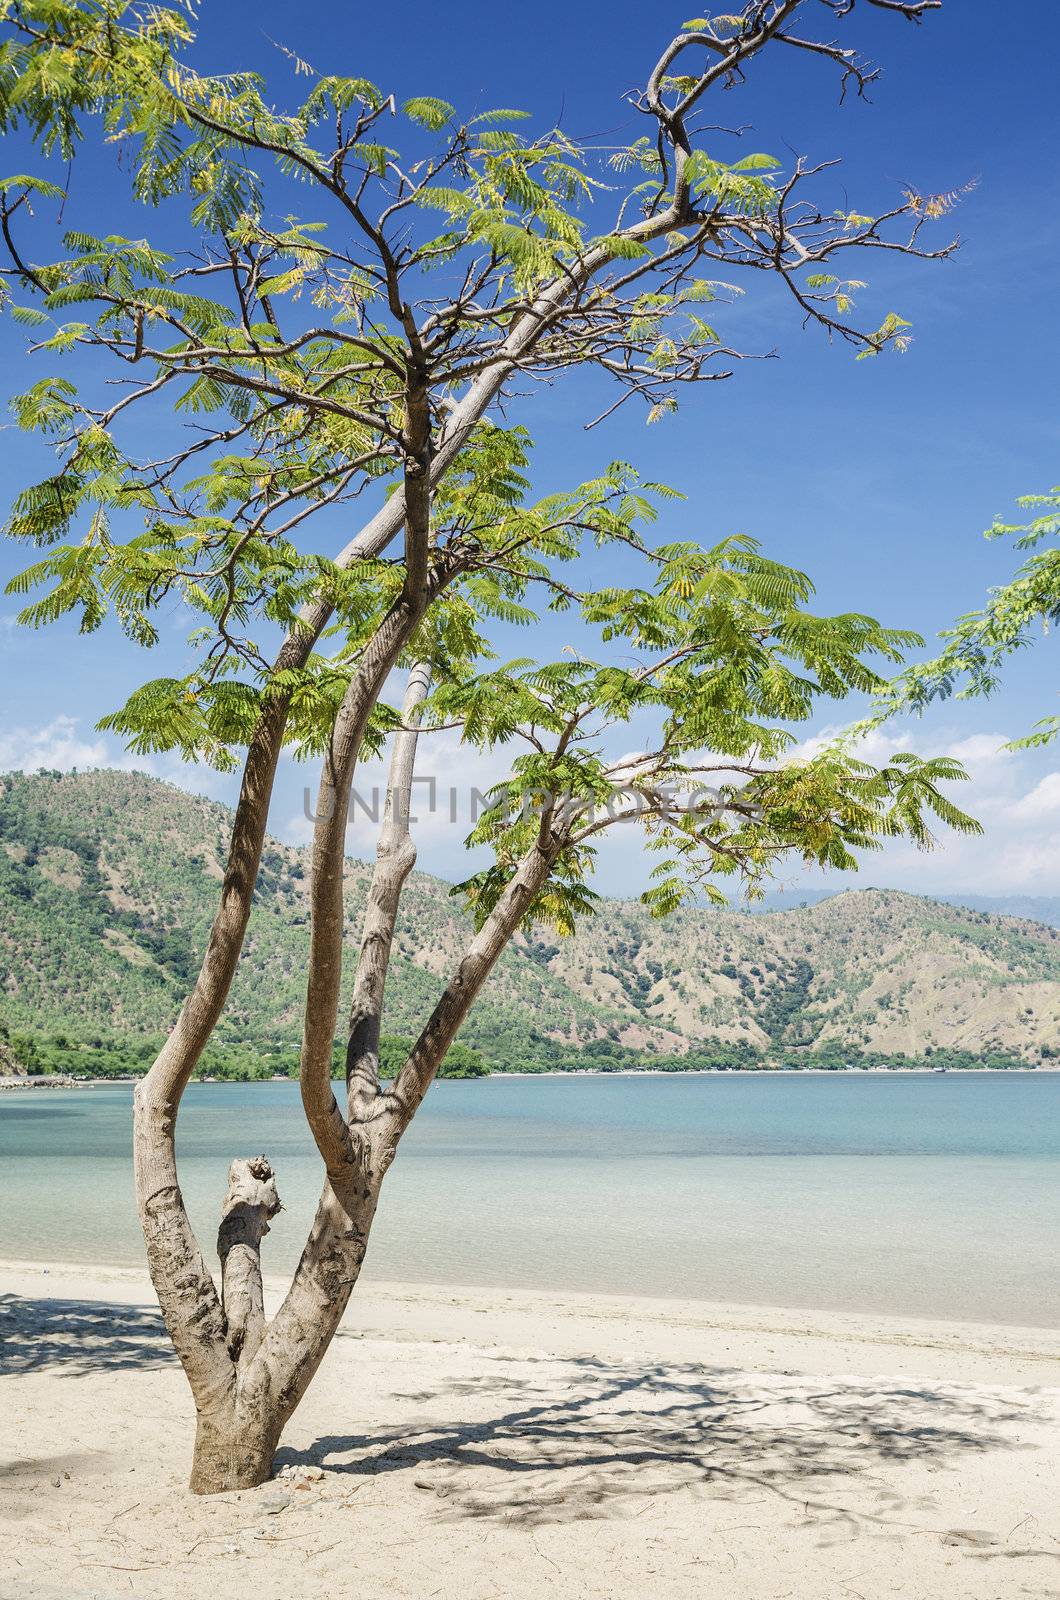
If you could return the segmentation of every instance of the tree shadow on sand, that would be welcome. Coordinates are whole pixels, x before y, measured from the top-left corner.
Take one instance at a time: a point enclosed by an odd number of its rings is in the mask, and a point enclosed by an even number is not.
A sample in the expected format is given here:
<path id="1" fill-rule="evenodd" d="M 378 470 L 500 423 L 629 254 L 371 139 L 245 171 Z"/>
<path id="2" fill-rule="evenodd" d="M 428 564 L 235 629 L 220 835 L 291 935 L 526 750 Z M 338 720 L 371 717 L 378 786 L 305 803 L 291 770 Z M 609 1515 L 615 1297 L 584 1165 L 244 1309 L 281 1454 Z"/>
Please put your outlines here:
<path id="1" fill-rule="evenodd" d="M 0 1376 L 54 1369 L 68 1376 L 81 1376 L 92 1372 L 160 1368 L 176 1360 L 160 1314 L 143 1308 L 100 1302 L 47 1299 L 28 1299 L 12 1294 L 0 1295 Z"/>
<path id="2" fill-rule="evenodd" d="M 867 1528 L 900 1530 L 934 1520 L 932 1500 L 904 1490 L 888 1467 L 957 1468 L 972 1455 L 1034 1448 L 1019 1437 L 1043 1417 L 1045 1401 L 1033 1391 L 880 1378 L 835 1380 L 707 1368 L 696 1364 L 491 1355 L 466 1377 L 392 1395 L 386 1406 L 403 1420 L 356 1434 L 322 1436 L 307 1451 L 281 1447 L 276 1464 L 310 1462 L 363 1481 L 388 1472 L 409 1472 L 417 1489 L 436 1496 L 437 1516 L 444 1521 L 490 1520 L 530 1528 L 585 1519 L 637 1516 L 660 1498 L 682 1492 L 744 1506 L 776 1499 L 789 1503 L 794 1520 L 810 1514 L 838 1539 Z M 82 1301 L 35 1300 L 0 1295 L 0 1375 L 52 1370 L 74 1377 L 102 1371 L 159 1369 L 175 1361 L 160 1315 L 144 1308 Z M 950 1540 L 981 1559 L 1039 1552 L 997 1547 L 997 1540 L 976 1530 L 955 1530 Z"/>
<path id="3" fill-rule="evenodd" d="M 842 1523 L 890 1522 L 928 1506 L 873 1478 L 886 1465 L 954 1466 L 970 1453 L 1024 1448 L 1004 1429 L 1036 1420 L 1036 1396 L 942 1384 L 910 1384 L 897 1380 L 830 1380 L 721 1371 L 681 1364 L 613 1363 L 590 1357 L 549 1364 L 548 1374 L 537 1378 L 533 1362 L 495 1357 L 496 1370 L 450 1385 L 398 1397 L 416 1407 L 407 1424 L 361 1435 L 321 1437 L 309 1451 L 281 1450 L 279 1462 L 309 1461 L 354 1476 L 413 1470 L 417 1487 L 437 1494 L 442 1518 L 492 1519 L 529 1527 L 588 1518 L 636 1515 L 655 1497 L 684 1491 L 741 1503 L 778 1497 Z M 843 1503 L 857 1480 L 872 1496 L 873 1511 L 854 1513 Z M 450 1421 L 453 1410 L 477 1420 Z"/>

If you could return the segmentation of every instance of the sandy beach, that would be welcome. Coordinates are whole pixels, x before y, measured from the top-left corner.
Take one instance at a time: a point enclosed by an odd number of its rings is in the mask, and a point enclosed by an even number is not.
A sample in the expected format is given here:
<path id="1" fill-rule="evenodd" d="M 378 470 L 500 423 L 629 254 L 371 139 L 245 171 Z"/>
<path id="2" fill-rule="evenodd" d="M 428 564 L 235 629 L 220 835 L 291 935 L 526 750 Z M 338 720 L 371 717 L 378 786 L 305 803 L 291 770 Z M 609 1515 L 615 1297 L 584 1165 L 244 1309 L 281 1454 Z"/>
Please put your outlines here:
<path id="1" fill-rule="evenodd" d="M 262 1600 L 357 1594 L 472 1600 L 495 1596 L 726 1596 L 773 1600 L 1051 1596 L 1060 1584 L 1060 1336 L 1045 1331 L 627 1298 L 388 1285 L 357 1291 L 345 1324 L 280 1449 L 280 1478 L 258 1490 L 197 1501 L 184 1489 L 191 1438 L 191 1398 L 165 1339 L 146 1277 L 132 1269 L 7 1264 L 0 1266 L 3 1357 L 0 1595 L 71 1600 L 117 1595 L 186 1600 L 243 1590 Z"/>

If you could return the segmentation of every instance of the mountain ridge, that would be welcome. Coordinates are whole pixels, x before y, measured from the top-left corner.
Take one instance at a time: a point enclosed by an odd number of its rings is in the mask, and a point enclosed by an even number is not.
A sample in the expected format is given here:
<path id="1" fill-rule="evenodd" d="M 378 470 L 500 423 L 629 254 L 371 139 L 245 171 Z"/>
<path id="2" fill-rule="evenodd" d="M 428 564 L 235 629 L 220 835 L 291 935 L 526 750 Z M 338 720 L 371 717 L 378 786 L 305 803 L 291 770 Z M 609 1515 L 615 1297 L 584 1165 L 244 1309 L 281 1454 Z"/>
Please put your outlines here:
<path id="1" fill-rule="evenodd" d="M 636 901 L 606 900 L 570 941 L 532 930 L 506 953 L 460 1038 L 510 1065 L 541 1048 L 616 1049 L 676 1057 L 713 1048 L 810 1063 L 824 1052 L 890 1054 L 912 1058 L 949 1050 L 1047 1064 L 1060 1056 L 1060 934 L 1050 926 L 891 890 L 849 889 L 810 905 L 763 914 L 689 907 L 658 923 Z M 214 908 L 232 813 L 225 807 L 140 773 L 0 775 L 0 1018 L 9 1029 L 144 1037 L 169 1027 L 199 960 Z M 300 1030 L 306 935 L 308 851 L 267 839 L 246 948 L 220 1034 L 226 1040 L 293 1045 Z M 395 942 L 388 1031 L 417 1031 L 468 936 L 470 921 L 442 880 L 418 872 L 411 877 Z M 369 867 L 347 861 L 347 907 L 351 941 L 356 942 Z"/>
<path id="2" fill-rule="evenodd" d="M 917 895 L 910 891 L 893 891 L 910 894 L 914 899 L 925 899 L 961 908 L 1038 923 L 1049 927 L 1060 928 L 1060 896 L 1039 896 L 1017 893 L 1006 895 L 985 895 L 974 892 Z M 749 909 L 758 914 L 800 909 L 807 905 L 817 905 L 834 898 L 845 890 L 798 889 L 767 892 L 758 906 Z"/>

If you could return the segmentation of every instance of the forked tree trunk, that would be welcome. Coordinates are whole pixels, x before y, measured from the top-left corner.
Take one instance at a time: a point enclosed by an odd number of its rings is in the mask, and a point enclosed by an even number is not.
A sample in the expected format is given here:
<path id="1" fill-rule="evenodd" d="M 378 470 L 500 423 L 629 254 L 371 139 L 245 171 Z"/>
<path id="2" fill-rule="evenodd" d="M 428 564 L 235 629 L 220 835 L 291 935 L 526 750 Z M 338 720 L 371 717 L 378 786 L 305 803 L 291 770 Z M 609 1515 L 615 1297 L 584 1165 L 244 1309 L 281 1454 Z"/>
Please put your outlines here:
<path id="1" fill-rule="evenodd" d="M 228 1490 L 248 1490 L 268 1481 L 281 1435 L 326 1353 L 359 1276 L 385 1163 L 352 1163 L 340 1197 L 327 1181 L 298 1269 L 278 1315 L 265 1328 L 258 1243 L 279 1206 L 271 1166 L 261 1157 L 233 1162 L 217 1246 L 223 1265 L 223 1318 L 220 1342 L 208 1316 L 196 1329 L 193 1308 L 200 1300 L 187 1295 L 173 1335 L 182 1355 L 189 1345 L 209 1356 L 206 1364 L 184 1362 L 195 1399 L 195 1443 L 190 1485 L 193 1494 L 218 1494 Z"/>
<path id="2" fill-rule="evenodd" d="M 136 1090 L 134 1151 L 139 1203 L 151 1271 L 165 1319 L 194 1395 L 198 1420 L 190 1488 L 200 1494 L 252 1488 L 268 1479 L 280 1437 L 330 1345 L 360 1273 L 382 1183 L 400 1139 L 490 971 L 547 878 L 564 842 L 552 829 L 551 812 L 542 816 L 538 835 L 459 963 L 395 1083 L 384 1089 L 378 1081 L 378 1034 L 392 935 L 402 887 L 415 857 L 408 840 L 408 802 L 413 773 L 418 712 L 430 678 L 424 667 L 412 669 L 404 710 L 409 724 L 396 736 L 387 814 L 371 890 L 351 1023 L 347 1121 L 334 1102 L 327 1059 L 304 1045 L 302 1094 L 327 1174 L 316 1216 L 287 1296 L 270 1324 L 264 1317 L 260 1247 L 280 1204 L 272 1168 L 264 1156 L 232 1162 L 217 1242 L 223 1271 L 221 1297 L 199 1251 L 177 1182 L 174 1131 L 179 1096 L 153 1071 Z M 307 1023 L 306 1042 L 317 1043 L 313 1018 Z M 334 843 L 341 865 L 341 832 Z"/>
<path id="3" fill-rule="evenodd" d="M 232 1162 L 218 1241 L 223 1267 L 221 1297 L 200 1253 L 176 1181 L 172 1107 L 152 1099 L 150 1078 L 137 1088 L 135 1153 L 141 1213 L 152 1275 L 168 1327 L 197 1404 L 197 1428 L 190 1488 L 201 1494 L 253 1488 L 269 1478 L 278 1441 L 329 1347 L 360 1274 L 383 1180 L 399 1141 L 475 997 L 547 875 L 560 845 L 552 839 L 531 848 L 461 961 L 395 1084 L 370 1097 L 352 1076 L 351 1114 L 341 1158 L 330 1164 L 315 1218 L 286 1298 L 273 1320 L 265 1324 L 262 1298 L 260 1244 L 280 1204 L 271 1167 L 264 1157 Z"/>

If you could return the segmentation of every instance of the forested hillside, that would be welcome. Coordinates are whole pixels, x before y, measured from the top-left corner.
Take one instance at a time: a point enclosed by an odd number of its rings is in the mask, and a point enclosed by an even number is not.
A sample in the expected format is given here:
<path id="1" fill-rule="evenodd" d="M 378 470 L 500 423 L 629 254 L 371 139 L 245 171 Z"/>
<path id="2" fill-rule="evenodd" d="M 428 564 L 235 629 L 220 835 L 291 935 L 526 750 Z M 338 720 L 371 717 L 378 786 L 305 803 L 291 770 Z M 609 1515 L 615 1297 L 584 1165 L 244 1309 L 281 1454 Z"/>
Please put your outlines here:
<path id="1" fill-rule="evenodd" d="M 1047 1064 L 1060 1057 L 1060 935 L 1052 928 L 898 893 L 872 890 L 846 893 L 803 909 L 759 915 L 691 908 L 657 923 L 636 903 L 606 901 L 571 941 L 539 932 L 509 950 L 461 1037 L 499 1067 L 615 1061 L 631 1050 L 671 1057 L 766 1058 L 783 1064 L 858 1053 L 914 1057 L 953 1050 Z M 227 809 L 139 774 L 94 772 L 0 778 L 0 1019 L 9 1032 L 134 1041 L 155 1037 L 171 1023 L 200 957 L 215 904 L 230 824 Z M 305 852 L 270 840 L 265 851 L 248 942 L 221 1031 L 226 1041 L 291 1048 L 299 1036 L 307 929 Z M 388 1032 L 406 1034 L 421 1022 L 468 935 L 469 919 L 443 882 L 418 873 L 410 884 L 397 941 Z M 346 871 L 351 942 L 359 926 L 368 868 L 351 860 Z"/>

